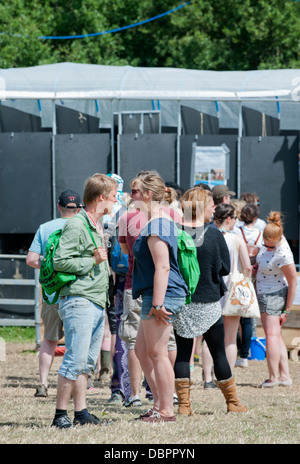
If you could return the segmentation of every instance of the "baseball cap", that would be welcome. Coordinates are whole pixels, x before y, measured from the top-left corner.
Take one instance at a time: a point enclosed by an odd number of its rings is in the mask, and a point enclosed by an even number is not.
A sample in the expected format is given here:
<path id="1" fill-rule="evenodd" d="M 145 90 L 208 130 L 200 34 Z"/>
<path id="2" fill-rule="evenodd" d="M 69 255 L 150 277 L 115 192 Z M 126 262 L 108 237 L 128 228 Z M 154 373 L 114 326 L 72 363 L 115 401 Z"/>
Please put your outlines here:
<path id="1" fill-rule="evenodd" d="M 236 193 L 230 190 L 227 185 L 219 184 L 221 185 L 217 185 L 212 188 L 212 193 L 214 197 L 220 197 L 229 195 L 232 196 L 236 196 Z"/>
<path id="2" fill-rule="evenodd" d="M 63 192 L 59 196 L 58 200 L 58 204 L 63 207 L 72 209 L 73 208 L 78 208 L 82 206 L 81 201 L 80 195 L 76 192 L 72 190 L 67 190 Z M 69 203 L 75 203 L 76 206 L 68 206 Z"/>

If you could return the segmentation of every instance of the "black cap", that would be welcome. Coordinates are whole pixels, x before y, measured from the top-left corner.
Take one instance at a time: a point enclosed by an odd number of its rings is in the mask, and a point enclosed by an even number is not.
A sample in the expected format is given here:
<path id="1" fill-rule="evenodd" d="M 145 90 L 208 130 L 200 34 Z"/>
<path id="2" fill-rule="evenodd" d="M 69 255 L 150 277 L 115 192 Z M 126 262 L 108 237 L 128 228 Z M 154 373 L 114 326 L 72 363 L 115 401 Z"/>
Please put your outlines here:
<path id="1" fill-rule="evenodd" d="M 68 208 L 77 208 L 82 207 L 80 195 L 76 192 L 71 190 L 67 190 L 63 192 L 59 196 L 58 200 L 58 204 L 63 207 Z M 75 203 L 76 206 L 67 206 L 71 203 Z"/>

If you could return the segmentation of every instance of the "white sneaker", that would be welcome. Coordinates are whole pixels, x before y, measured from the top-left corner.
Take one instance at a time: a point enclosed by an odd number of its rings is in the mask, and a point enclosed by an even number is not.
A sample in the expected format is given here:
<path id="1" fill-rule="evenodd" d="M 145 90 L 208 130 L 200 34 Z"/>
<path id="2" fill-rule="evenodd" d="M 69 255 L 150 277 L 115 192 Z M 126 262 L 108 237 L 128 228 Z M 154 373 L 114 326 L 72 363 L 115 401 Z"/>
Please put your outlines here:
<path id="1" fill-rule="evenodd" d="M 286 379 L 288 380 L 278 380 L 278 384 L 282 386 L 291 386 L 292 384 L 292 380 L 290 379 Z"/>
<path id="2" fill-rule="evenodd" d="M 137 395 L 132 398 L 131 397 L 127 399 L 124 403 L 124 406 L 126 407 L 130 407 L 134 406 L 137 407 L 142 406 L 142 404 L 138 395 Z"/>
<path id="3" fill-rule="evenodd" d="M 247 358 L 241 358 L 237 359 L 237 360 L 235 364 L 236 367 L 247 368 L 248 366 L 248 362 Z"/>
<path id="4" fill-rule="evenodd" d="M 278 381 L 272 382 L 268 380 L 266 380 L 258 386 L 261 388 L 269 388 L 274 387 L 279 385 L 279 382 Z"/>

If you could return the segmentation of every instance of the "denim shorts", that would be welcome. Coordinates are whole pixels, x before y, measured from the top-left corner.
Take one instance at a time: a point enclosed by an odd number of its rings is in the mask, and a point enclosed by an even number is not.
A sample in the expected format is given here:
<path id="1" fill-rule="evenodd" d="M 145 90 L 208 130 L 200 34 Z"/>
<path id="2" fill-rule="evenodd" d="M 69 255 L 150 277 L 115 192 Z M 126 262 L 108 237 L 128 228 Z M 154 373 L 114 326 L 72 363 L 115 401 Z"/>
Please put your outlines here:
<path id="1" fill-rule="evenodd" d="M 121 315 L 121 319 L 119 329 L 119 336 L 122 335 L 120 338 L 126 341 L 126 345 L 128 350 L 134 349 L 141 316 L 142 298 L 140 297 L 136 300 L 132 300 L 132 290 L 127 289 L 124 290 L 123 305 L 123 314 Z M 168 344 L 168 351 L 175 351 L 177 348 L 174 332 L 172 328 Z"/>
<path id="2" fill-rule="evenodd" d="M 262 313 L 266 312 L 270 315 L 276 316 L 280 316 L 285 308 L 288 290 L 288 286 L 276 292 L 272 293 L 257 294 L 260 311 Z"/>
<path id="3" fill-rule="evenodd" d="M 76 380 L 80 374 L 89 374 L 96 371 L 96 367 L 97 361 L 101 348 L 104 331 L 105 317 L 105 310 L 101 307 L 93 302 L 82 297 L 74 296 L 60 297 L 59 308 L 58 312 L 63 322 L 65 337 L 65 341 L 66 351 L 61 365 L 59 369 L 59 374 L 70 380 Z"/>
<path id="4" fill-rule="evenodd" d="M 168 316 L 171 318 L 170 322 L 174 322 L 174 317 L 179 313 L 184 306 L 185 302 L 185 297 L 165 297 L 164 302 L 164 306 L 167 311 L 172 313 L 172 314 Z M 149 296 L 143 296 L 143 300 L 141 314 L 141 319 L 146 320 L 147 320 L 156 317 L 152 315 L 149 319 L 148 316 L 152 307 L 153 296 Z"/>

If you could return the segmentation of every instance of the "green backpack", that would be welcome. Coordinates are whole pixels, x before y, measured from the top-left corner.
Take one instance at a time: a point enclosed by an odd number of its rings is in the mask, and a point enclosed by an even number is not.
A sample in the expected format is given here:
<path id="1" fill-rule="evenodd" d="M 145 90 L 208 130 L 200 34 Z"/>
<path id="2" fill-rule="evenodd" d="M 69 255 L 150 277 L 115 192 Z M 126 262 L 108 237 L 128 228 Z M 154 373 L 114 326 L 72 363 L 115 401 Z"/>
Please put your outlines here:
<path id="1" fill-rule="evenodd" d="M 76 280 L 77 276 L 73 274 L 55 271 L 53 267 L 53 257 L 58 246 L 60 238 L 62 233 L 62 229 L 58 229 L 51 234 L 48 238 L 45 251 L 45 255 L 41 263 L 39 279 L 42 289 L 42 295 L 45 302 L 50 305 L 55 304 L 58 300 L 61 289 L 69 283 Z M 87 223 L 82 217 L 78 216 L 84 223 L 91 237 L 96 248 L 97 246 L 93 236 Z M 55 294 L 52 300 L 50 302 L 49 295 Z"/>
<path id="2" fill-rule="evenodd" d="M 178 244 L 178 250 L 177 259 L 180 271 L 187 285 L 189 292 L 185 302 L 187 304 L 191 302 L 191 297 L 194 293 L 198 284 L 200 276 L 200 270 L 199 263 L 197 257 L 197 250 L 194 241 L 190 235 L 185 231 L 181 229 L 177 228 L 178 234 L 177 242 Z"/>

